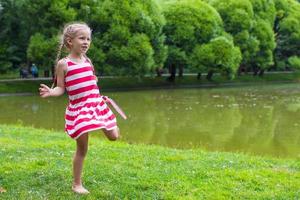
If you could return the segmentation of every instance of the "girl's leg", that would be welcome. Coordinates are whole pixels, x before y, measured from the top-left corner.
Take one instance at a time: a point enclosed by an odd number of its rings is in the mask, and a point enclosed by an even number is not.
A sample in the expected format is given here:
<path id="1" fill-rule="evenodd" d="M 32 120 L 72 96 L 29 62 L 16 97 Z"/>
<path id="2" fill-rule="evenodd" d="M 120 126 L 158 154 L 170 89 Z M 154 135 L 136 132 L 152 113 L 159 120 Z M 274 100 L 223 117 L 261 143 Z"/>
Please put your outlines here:
<path id="1" fill-rule="evenodd" d="M 73 174 L 74 180 L 72 188 L 74 192 L 85 194 L 89 193 L 88 190 L 87 190 L 82 186 L 81 175 L 84 159 L 86 155 L 88 148 L 88 133 L 85 133 L 82 135 L 76 140 L 77 146 L 76 153 L 75 151 L 73 162 Z"/>
<path id="2" fill-rule="evenodd" d="M 110 130 L 102 129 L 106 136 L 109 140 L 114 141 L 118 139 L 120 135 L 120 131 L 119 127 L 115 127 L 117 128 Z"/>

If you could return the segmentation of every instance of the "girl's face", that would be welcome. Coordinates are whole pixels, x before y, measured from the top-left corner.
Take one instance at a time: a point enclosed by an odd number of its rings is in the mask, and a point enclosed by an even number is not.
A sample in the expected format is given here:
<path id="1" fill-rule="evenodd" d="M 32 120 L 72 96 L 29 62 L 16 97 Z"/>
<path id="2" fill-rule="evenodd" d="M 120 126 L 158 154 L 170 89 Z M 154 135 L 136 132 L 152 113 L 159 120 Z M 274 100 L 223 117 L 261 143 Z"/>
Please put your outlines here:
<path id="1" fill-rule="evenodd" d="M 70 48 L 73 53 L 80 54 L 85 54 L 88 50 L 90 46 L 91 40 L 91 34 L 89 30 L 84 29 L 80 29 L 77 33 L 75 37 L 72 39 L 68 41 Z"/>

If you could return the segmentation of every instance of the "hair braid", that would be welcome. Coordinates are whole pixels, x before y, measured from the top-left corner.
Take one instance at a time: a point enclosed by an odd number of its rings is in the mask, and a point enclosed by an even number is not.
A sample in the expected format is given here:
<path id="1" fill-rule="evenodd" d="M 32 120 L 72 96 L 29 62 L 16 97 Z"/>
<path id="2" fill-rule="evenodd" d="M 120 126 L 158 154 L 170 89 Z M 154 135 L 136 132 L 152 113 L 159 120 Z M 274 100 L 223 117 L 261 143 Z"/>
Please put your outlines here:
<path id="1" fill-rule="evenodd" d="M 52 89 L 57 83 L 57 65 L 61 55 L 62 50 L 64 46 L 64 43 L 62 37 L 60 40 L 59 46 L 58 48 L 56 57 L 54 65 L 54 76 L 53 83 L 51 87 Z"/>

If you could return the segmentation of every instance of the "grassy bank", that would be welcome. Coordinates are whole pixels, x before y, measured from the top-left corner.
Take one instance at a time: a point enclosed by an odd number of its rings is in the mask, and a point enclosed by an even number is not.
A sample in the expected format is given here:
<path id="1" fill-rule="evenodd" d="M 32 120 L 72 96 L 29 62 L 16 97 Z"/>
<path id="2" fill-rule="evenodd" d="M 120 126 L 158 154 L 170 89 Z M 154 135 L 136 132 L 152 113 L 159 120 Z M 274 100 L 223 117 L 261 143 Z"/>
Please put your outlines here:
<path id="1" fill-rule="evenodd" d="M 198 149 L 182 150 L 167 148 L 158 146 L 132 145 L 120 141 L 114 142 L 97 138 L 92 135 L 84 170 L 84 183 L 91 193 L 82 199 L 300 199 L 300 161 L 295 159 L 286 160 L 263 157 L 254 157 L 241 154 L 206 152 Z M 7 191 L 0 193 L 0 199 L 80 199 L 78 195 L 72 193 L 70 187 L 72 179 L 71 166 L 72 157 L 75 147 L 75 142 L 62 132 L 55 132 L 27 127 L 0 125 L 0 189 Z"/>
<path id="2" fill-rule="evenodd" d="M 145 77 L 140 80 L 136 78 L 130 77 L 99 78 L 99 86 L 102 91 L 117 90 L 143 89 L 152 88 L 169 88 L 192 87 L 215 87 L 231 85 L 241 85 L 258 84 L 280 82 L 298 82 L 300 79 L 300 75 L 299 71 L 294 73 L 284 73 L 266 74 L 262 77 L 253 77 L 253 75 L 245 75 L 237 77 L 233 80 L 228 80 L 220 75 L 215 75 L 213 81 L 207 81 L 204 77 L 200 80 L 197 80 L 196 76 L 185 76 L 181 78 L 177 77 L 174 83 L 171 83 L 166 80 L 167 77 Z M 49 85 L 53 83 L 48 80 L 22 80 L 20 81 L 0 81 L 0 93 L 37 93 L 40 82 Z"/>

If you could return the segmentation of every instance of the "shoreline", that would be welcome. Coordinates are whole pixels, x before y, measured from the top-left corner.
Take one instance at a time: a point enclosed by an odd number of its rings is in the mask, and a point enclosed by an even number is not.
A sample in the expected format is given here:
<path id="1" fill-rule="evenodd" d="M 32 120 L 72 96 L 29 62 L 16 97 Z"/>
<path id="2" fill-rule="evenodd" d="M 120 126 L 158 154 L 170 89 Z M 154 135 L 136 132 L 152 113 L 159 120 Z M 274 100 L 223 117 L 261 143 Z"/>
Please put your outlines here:
<path id="1" fill-rule="evenodd" d="M 100 91 L 107 92 L 123 92 L 134 91 L 151 90 L 155 90 L 176 89 L 201 89 L 222 88 L 230 88 L 241 87 L 270 85 L 285 84 L 295 84 L 300 82 L 297 80 L 282 81 L 278 80 L 278 81 L 255 82 L 247 81 L 249 82 L 233 82 L 215 83 L 193 84 L 183 84 L 165 85 L 155 86 L 127 87 L 115 88 L 111 88 L 99 87 Z M 0 92 L 0 97 L 9 96 L 28 96 L 38 94 L 38 90 L 35 94 L 35 92 Z"/>

